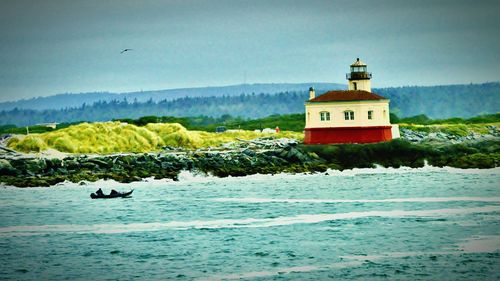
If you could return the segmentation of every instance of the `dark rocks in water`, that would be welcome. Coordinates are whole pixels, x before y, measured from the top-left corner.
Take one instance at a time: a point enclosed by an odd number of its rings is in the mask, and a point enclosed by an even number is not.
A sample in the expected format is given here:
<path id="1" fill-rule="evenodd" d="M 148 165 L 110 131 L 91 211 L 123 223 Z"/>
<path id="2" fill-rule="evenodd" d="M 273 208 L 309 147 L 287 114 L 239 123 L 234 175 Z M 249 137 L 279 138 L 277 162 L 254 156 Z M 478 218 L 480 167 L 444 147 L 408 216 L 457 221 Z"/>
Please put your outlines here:
<path id="1" fill-rule="evenodd" d="M 94 164 L 101 168 L 109 168 L 113 166 L 113 164 L 111 160 L 107 158 L 102 158 L 100 159 L 96 158 L 92 158 L 87 161 L 88 162 Z"/>
<path id="2" fill-rule="evenodd" d="M 248 148 L 247 148 L 243 150 L 242 153 L 248 156 L 252 157 L 256 156 L 256 155 L 255 151 L 252 150 Z"/>
<path id="3" fill-rule="evenodd" d="M 0 175 L 16 176 L 21 174 L 21 171 L 20 171 L 13 167 L 9 161 L 4 159 L 0 159 Z"/>
<path id="4" fill-rule="evenodd" d="M 88 162 L 85 162 L 81 163 L 80 167 L 83 169 L 87 169 L 93 171 L 98 170 L 99 166 L 93 163 Z"/>
<path id="5" fill-rule="evenodd" d="M 61 168 L 57 168 L 56 173 L 60 175 L 67 175 L 69 173 L 67 169 L 62 167 Z"/>
<path id="6" fill-rule="evenodd" d="M 46 163 L 48 168 L 57 169 L 61 167 L 62 167 L 62 160 L 60 159 L 56 159 L 57 158 L 53 159 L 46 159 Z"/>
<path id="7" fill-rule="evenodd" d="M 437 166 L 450 166 L 464 168 L 490 168 L 498 166 L 500 161 L 500 146 L 496 141 L 478 142 L 468 146 L 464 144 L 434 147 L 418 145 L 402 140 L 395 140 L 390 142 L 366 145 L 334 145 L 314 146 L 281 144 L 273 147 L 266 142 L 264 148 L 259 147 L 260 143 L 252 143 L 247 147 L 219 151 L 203 150 L 193 151 L 112 155 L 95 157 L 81 156 L 72 156 L 61 159 L 46 159 L 23 157 L 0 158 L 0 183 L 22 187 L 35 186 L 50 186 L 66 180 L 77 183 L 105 179 L 111 179 L 124 183 L 139 181 L 148 178 L 178 180 L 179 173 L 184 170 L 224 177 L 231 176 L 242 176 L 254 174 L 274 174 L 282 172 L 296 173 L 325 172 L 329 169 L 336 169 L 340 170 L 353 168 L 372 167 L 377 164 L 387 167 L 422 167 L 427 159 L 429 164 Z"/>
<path id="8" fill-rule="evenodd" d="M 68 169 L 69 170 L 73 170 L 81 168 L 79 163 L 76 159 L 69 157 L 64 159 L 63 160 L 62 165 Z"/>

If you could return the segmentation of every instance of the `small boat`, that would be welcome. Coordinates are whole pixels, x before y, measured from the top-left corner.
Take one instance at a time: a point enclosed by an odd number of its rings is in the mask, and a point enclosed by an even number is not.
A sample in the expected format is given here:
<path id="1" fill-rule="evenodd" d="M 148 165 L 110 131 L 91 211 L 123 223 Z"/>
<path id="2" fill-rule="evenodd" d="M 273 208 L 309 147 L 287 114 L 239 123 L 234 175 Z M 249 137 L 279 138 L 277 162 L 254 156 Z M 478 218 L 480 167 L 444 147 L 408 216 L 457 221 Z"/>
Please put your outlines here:
<path id="1" fill-rule="evenodd" d="M 123 198 L 131 196 L 133 189 L 128 192 L 120 192 L 112 193 L 108 195 L 102 194 L 104 195 L 98 195 L 95 193 L 91 193 L 90 196 L 93 199 L 100 199 L 119 198 Z"/>

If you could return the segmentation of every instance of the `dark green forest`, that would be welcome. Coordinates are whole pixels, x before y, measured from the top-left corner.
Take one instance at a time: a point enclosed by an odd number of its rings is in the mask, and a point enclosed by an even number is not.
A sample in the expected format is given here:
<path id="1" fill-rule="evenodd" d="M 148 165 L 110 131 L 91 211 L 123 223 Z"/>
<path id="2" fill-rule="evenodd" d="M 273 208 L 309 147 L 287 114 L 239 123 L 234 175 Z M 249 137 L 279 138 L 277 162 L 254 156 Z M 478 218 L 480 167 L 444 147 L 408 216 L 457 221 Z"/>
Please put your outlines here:
<path id="1" fill-rule="evenodd" d="M 404 117 L 419 115 L 424 114 L 433 119 L 439 119 L 457 117 L 471 117 L 484 114 L 496 113 L 500 111 L 500 83 L 497 82 L 493 83 L 474 84 L 458 85 L 430 86 L 417 86 L 397 87 L 373 89 L 374 92 L 391 99 L 391 110 L 399 116 Z"/>
<path id="2" fill-rule="evenodd" d="M 312 86 L 319 91 L 346 89 L 346 84 L 314 82 L 306 83 L 259 83 L 197 88 L 184 88 L 146 91 L 123 93 L 97 92 L 56 94 L 51 96 L 33 98 L 7 102 L 0 102 L 0 110 L 11 110 L 15 108 L 22 109 L 34 109 L 38 110 L 72 108 L 81 106 L 83 103 L 90 104 L 100 101 L 107 101 L 127 99 L 129 101 L 146 102 L 150 100 L 157 102 L 164 100 L 169 101 L 185 97 L 204 97 L 227 96 L 236 96 L 241 94 L 264 93 L 268 93 L 272 94 L 282 92 L 292 92 L 305 90 Z"/>
<path id="3" fill-rule="evenodd" d="M 277 126 L 282 130 L 288 131 L 303 132 L 305 125 L 305 114 L 274 115 L 255 119 L 246 119 L 239 117 L 233 117 L 229 115 L 224 115 L 220 117 L 196 116 L 191 117 L 155 116 L 144 116 L 137 119 L 124 118 L 120 119 L 113 119 L 113 121 L 118 121 L 141 126 L 151 123 L 179 123 L 189 130 L 195 130 L 212 132 L 216 131 L 216 127 L 224 127 L 227 129 L 261 130 L 265 128 L 274 128 Z M 401 123 L 426 125 L 439 124 L 474 124 L 500 122 L 500 113 L 484 115 L 474 117 L 466 119 L 461 118 L 439 119 L 432 119 L 424 115 L 419 115 L 411 117 L 401 118 L 391 112 L 390 117 L 392 124 Z M 17 127 L 13 125 L 0 125 L 0 134 L 27 134 L 27 127 Z M 57 128 L 53 129 L 43 126 L 29 126 L 29 133 L 41 133 L 65 128 L 80 122 L 58 124 Z"/>
<path id="4" fill-rule="evenodd" d="M 136 119 L 145 116 L 168 116 L 179 117 L 202 116 L 217 118 L 224 116 L 240 117 L 242 120 L 260 118 L 272 115 L 278 115 L 300 113 L 304 113 L 304 103 L 308 97 L 308 91 L 301 92 L 282 92 L 274 94 L 244 94 L 233 96 L 185 97 L 172 100 L 164 100 L 156 102 L 152 99 L 145 102 L 131 102 L 126 99 L 120 100 L 100 101 L 75 107 L 55 110 L 46 110 L 16 109 L 5 111 L 0 111 L 0 125 L 12 124 L 18 126 L 34 125 L 39 123 L 54 122 L 62 123 L 86 121 L 106 121 L 125 118 Z M 500 111 L 500 83 L 486 83 L 478 84 L 422 87 L 418 86 L 408 87 L 374 89 L 373 92 L 391 99 L 391 111 L 397 115 L 403 117 L 419 115 L 425 115 L 433 119 L 440 119 L 458 117 L 466 118 L 483 114 L 496 113 Z"/>

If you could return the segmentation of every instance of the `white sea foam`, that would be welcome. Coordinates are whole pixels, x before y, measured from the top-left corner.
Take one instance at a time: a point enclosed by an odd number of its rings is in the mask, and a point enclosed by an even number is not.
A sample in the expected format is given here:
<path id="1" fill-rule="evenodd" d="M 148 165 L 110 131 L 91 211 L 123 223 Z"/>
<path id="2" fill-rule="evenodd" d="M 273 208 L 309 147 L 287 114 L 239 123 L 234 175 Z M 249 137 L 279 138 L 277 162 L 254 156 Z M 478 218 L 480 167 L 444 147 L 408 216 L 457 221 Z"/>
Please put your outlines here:
<path id="1" fill-rule="evenodd" d="M 299 266 L 293 267 L 281 268 L 271 271 L 258 271 L 238 273 L 233 274 L 221 275 L 216 275 L 209 277 L 196 279 L 202 281 L 230 280 L 239 279 L 258 278 L 275 276 L 284 274 L 295 273 L 302 273 L 323 270 L 334 269 L 338 269 L 356 266 L 362 265 L 362 261 L 349 261 L 347 262 L 340 262 L 327 265 L 322 265 L 318 266 L 314 265 Z"/>
<path id="2" fill-rule="evenodd" d="M 248 179 L 256 181 L 262 180 L 294 178 L 305 178 L 317 176 L 325 176 L 325 173 L 303 173 L 297 174 L 281 173 L 273 175 L 269 174 L 257 174 L 240 177 L 232 177 L 220 178 L 200 173 L 193 173 L 189 171 L 181 171 L 179 175 L 179 181 L 175 182 L 169 179 L 157 179 L 149 178 L 145 179 L 141 182 L 134 182 L 126 184 L 117 182 L 113 180 L 99 180 L 95 182 L 86 182 L 87 186 L 92 187 L 105 185 L 107 187 L 117 187 L 121 188 L 126 187 L 146 186 L 150 187 L 159 186 L 163 186 L 166 184 L 176 185 L 190 183 L 194 183 L 215 181 L 217 182 L 221 181 L 226 182 L 246 180 Z M 330 176 L 350 177 L 358 175 L 381 174 L 425 173 L 430 172 L 443 172 L 457 174 L 477 174 L 500 175 L 500 167 L 485 169 L 464 169 L 449 167 L 442 167 L 426 166 L 419 168 L 413 168 L 404 166 L 397 168 L 376 166 L 375 168 L 357 168 L 344 170 L 342 171 L 329 169 L 326 173 Z M 57 185 L 59 186 L 81 188 L 79 184 L 66 181 Z M 0 187 L 5 188 L 17 188 L 10 186 L 0 183 Z M 29 188 L 30 191 L 35 188 Z M 44 186 L 42 189 L 46 189 Z"/>
<path id="3" fill-rule="evenodd" d="M 425 210 L 401 210 L 353 212 L 333 214 L 306 214 L 289 217 L 230 219 L 182 221 L 142 223 L 118 224 L 71 225 L 73 224 L 55 225 L 23 226 L 16 226 L 0 227 L 0 236 L 27 236 L 49 234 L 74 233 L 86 233 L 109 234 L 135 232 L 158 231 L 172 229 L 183 230 L 181 229 L 204 228 L 214 229 L 229 228 L 248 228 L 271 227 L 299 224 L 307 224 L 318 223 L 326 221 L 354 219 L 369 217 L 387 217 L 391 218 L 406 217 L 442 217 L 475 213 L 479 213 L 496 212 L 500 211 L 500 206 L 486 206 L 484 207 L 445 209 Z"/>
<path id="4" fill-rule="evenodd" d="M 426 166 L 419 168 L 404 167 L 397 168 L 376 166 L 376 168 L 357 168 L 340 171 L 329 169 L 326 173 L 306 173 L 292 174 L 288 173 L 270 174 L 257 174 L 240 177 L 230 177 L 221 178 L 210 175 L 206 175 L 202 173 L 195 173 L 188 171 L 181 171 L 178 177 L 180 181 L 174 181 L 166 179 L 154 180 L 156 179 L 147 179 L 148 187 L 171 185 L 183 185 L 192 183 L 221 182 L 227 183 L 234 182 L 240 182 L 243 180 L 250 180 L 254 182 L 287 179 L 308 179 L 312 177 L 324 176 L 339 177 L 350 177 L 359 175 L 382 174 L 426 173 L 431 172 L 440 172 L 458 174 L 477 174 L 500 175 L 500 167 L 488 169 L 463 169 L 448 167 L 440 167 Z M 134 182 L 129 184 L 135 186 L 142 182 Z"/>
<path id="5" fill-rule="evenodd" d="M 312 199 L 278 198 L 218 198 L 208 199 L 210 200 L 218 202 L 252 203 L 413 203 L 448 202 L 462 201 L 475 202 L 500 202 L 500 197 L 423 197 L 419 198 L 401 198 L 379 199 Z"/>
<path id="6" fill-rule="evenodd" d="M 461 250 L 467 253 L 479 253 L 496 252 L 500 251 L 500 236 L 496 235 L 489 236 L 477 236 L 466 239 L 465 242 L 458 244 Z"/>
<path id="7" fill-rule="evenodd" d="M 397 168 L 376 166 L 376 168 L 357 168 L 340 171 L 329 169 L 326 173 L 306 173 L 292 174 L 288 173 L 270 174 L 256 174 L 239 177 L 230 177 L 221 178 L 201 173 L 194 173 L 190 171 L 181 171 L 178 176 L 179 180 L 175 181 L 167 179 L 147 179 L 141 182 L 134 182 L 127 184 L 112 182 L 112 186 L 128 187 L 126 186 L 137 187 L 143 186 L 152 187 L 159 187 L 167 185 L 184 185 L 194 183 L 205 183 L 209 182 L 222 183 L 241 182 L 242 180 L 247 181 L 257 182 L 275 180 L 298 179 L 308 179 L 320 176 L 321 177 L 327 176 L 334 177 L 350 177 L 359 175 L 382 174 L 428 173 L 429 172 L 437 172 L 459 174 L 477 174 L 500 175 L 500 167 L 488 169 L 463 169 L 448 167 L 440 167 L 426 166 L 419 168 L 404 167 Z M 104 181 L 95 183 L 89 183 L 89 185 L 94 186 L 104 185 Z M 197 185 L 190 188 L 205 188 L 201 185 Z"/>
<path id="8" fill-rule="evenodd" d="M 459 251 L 444 251 L 440 252 L 394 252 L 371 255 L 360 255 L 340 256 L 341 259 L 350 261 L 344 261 L 323 265 L 308 265 L 274 269 L 276 270 L 245 272 L 222 275 L 215 275 L 197 279 L 200 281 L 204 280 L 205 281 L 228 280 L 270 277 L 292 273 L 306 273 L 316 271 L 338 269 L 359 266 L 368 261 L 373 262 L 380 260 L 394 258 L 403 258 L 423 256 L 459 255 L 464 252 Z M 483 251 L 483 249 L 469 251 L 468 253 L 476 253 L 493 252 L 498 251 L 499 248 Z"/>
<path id="9" fill-rule="evenodd" d="M 398 253 L 388 253 L 376 255 L 344 256 L 339 257 L 350 261 L 344 261 L 323 265 L 309 265 L 292 267 L 282 268 L 270 271 L 262 271 L 246 272 L 222 275 L 216 275 L 204 278 L 200 278 L 196 280 L 203 281 L 229 280 L 240 279 L 245 279 L 261 277 L 269 277 L 292 273 L 304 273 L 316 271 L 337 269 L 360 266 L 367 261 L 375 261 L 388 258 L 401 258 L 426 255 L 440 255 L 457 254 L 457 252 L 432 252 L 428 253 L 422 252 L 408 252 L 402 253 L 396 252 Z"/>
<path id="10" fill-rule="evenodd" d="M 414 173 L 441 172 L 453 173 L 466 174 L 493 174 L 500 175 L 500 167 L 493 168 L 487 169 L 479 169 L 475 168 L 469 169 L 464 169 L 445 166 L 446 167 L 438 167 L 427 165 L 423 167 L 418 168 L 414 168 L 403 166 L 398 168 L 388 167 L 386 168 L 378 165 L 374 168 L 355 168 L 341 171 L 337 170 L 332 170 L 330 169 L 327 171 L 329 175 L 338 176 L 352 176 L 366 174 L 391 174 Z"/>

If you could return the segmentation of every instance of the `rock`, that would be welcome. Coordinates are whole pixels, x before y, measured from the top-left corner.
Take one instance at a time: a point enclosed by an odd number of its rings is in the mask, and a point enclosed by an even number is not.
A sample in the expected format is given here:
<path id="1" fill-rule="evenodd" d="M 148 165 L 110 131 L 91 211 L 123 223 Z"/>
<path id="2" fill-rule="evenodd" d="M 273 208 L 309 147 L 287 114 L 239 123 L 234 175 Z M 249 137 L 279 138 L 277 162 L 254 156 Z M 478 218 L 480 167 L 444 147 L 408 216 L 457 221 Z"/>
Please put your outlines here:
<path id="1" fill-rule="evenodd" d="M 252 150 L 248 148 L 247 148 L 243 150 L 242 153 L 248 156 L 253 157 L 256 155 L 255 151 Z"/>
<path id="2" fill-rule="evenodd" d="M 65 167 L 69 170 L 75 170 L 80 168 L 80 164 L 79 164 L 78 160 L 71 158 L 65 158 L 62 163 L 61 165 Z"/>
<path id="3" fill-rule="evenodd" d="M 27 161 L 26 160 L 25 165 L 26 173 L 30 175 L 35 175 L 43 173 L 43 172 L 47 167 L 47 165 L 44 159 L 32 159 Z"/>
<path id="4" fill-rule="evenodd" d="M 48 168 L 51 168 L 56 169 L 62 166 L 62 160 L 55 158 L 53 159 L 46 159 L 46 163 Z"/>
<path id="5" fill-rule="evenodd" d="M 108 164 L 104 159 L 92 158 L 87 161 L 89 163 L 97 164 L 96 165 L 102 168 L 107 168 L 112 166 L 112 162 L 110 159 Z"/>
<path id="6" fill-rule="evenodd" d="M 0 159 L 0 175 L 11 175 L 16 176 L 20 174 L 20 171 L 19 171 L 12 166 L 9 161 L 4 159 Z"/>
<path id="7" fill-rule="evenodd" d="M 161 168 L 165 170 L 168 170 L 172 168 L 174 166 L 169 162 L 161 162 Z"/>
<path id="8" fill-rule="evenodd" d="M 55 172 L 60 175 L 66 175 L 68 174 L 68 170 L 66 168 L 62 167 L 61 168 L 57 168 Z"/>
<path id="9" fill-rule="evenodd" d="M 98 170 L 99 166 L 93 163 L 87 162 L 80 164 L 80 166 L 81 168 L 91 170 L 89 171 L 94 171 Z"/>

